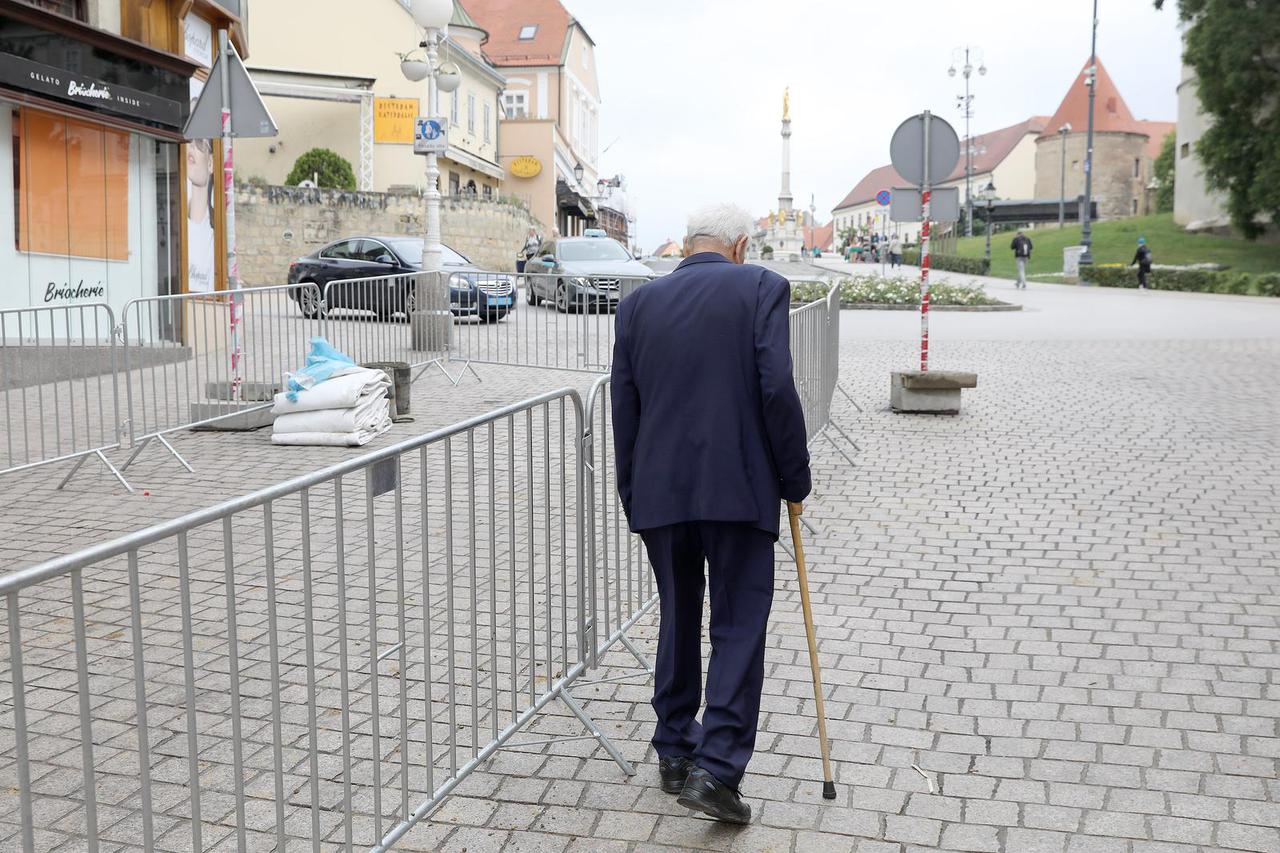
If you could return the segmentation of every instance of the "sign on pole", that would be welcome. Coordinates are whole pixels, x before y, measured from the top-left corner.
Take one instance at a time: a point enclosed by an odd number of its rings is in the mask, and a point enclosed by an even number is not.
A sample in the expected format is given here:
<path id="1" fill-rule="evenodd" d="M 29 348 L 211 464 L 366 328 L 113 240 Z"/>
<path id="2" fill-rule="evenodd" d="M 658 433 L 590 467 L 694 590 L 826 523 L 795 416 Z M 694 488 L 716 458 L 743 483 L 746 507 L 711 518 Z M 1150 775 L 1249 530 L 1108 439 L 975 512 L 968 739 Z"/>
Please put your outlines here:
<path id="1" fill-rule="evenodd" d="M 910 187 L 893 189 L 890 211 L 890 220 L 897 222 L 918 222 L 923 220 L 922 192 L 917 188 Z M 953 222 L 959 220 L 960 212 L 959 191 L 957 187 L 934 189 L 931 195 L 931 220 L 937 222 Z"/>
<path id="2" fill-rule="evenodd" d="M 207 85 L 200 94 L 184 129 L 186 139 L 214 139 L 223 135 L 222 116 L 224 108 L 231 112 L 230 137 L 275 137 L 278 133 L 278 129 L 233 45 L 228 42 L 229 48 L 220 52 L 210 72 L 209 81 L 221 81 L 224 64 L 226 85 Z"/>
<path id="3" fill-rule="evenodd" d="M 959 161 L 960 148 L 958 135 L 950 125 L 927 111 L 907 119 L 895 130 L 890 143 L 891 163 L 901 176 L 920 188 L 921 230 L 921 372 L 927 372 L 929 343 L 928 328 L 928 314 L 930 303 L 930 290 L 929 286 L 932 185 L 935 180 L 945 180 Z"/>
<path id="4" fill-rule="evenodd" d="M 881 206 L 887 206 L 891 203 L 892 195 L 888 189 L 882 189 L 876 193 L 875 200 Z"/>
<path id="5" fill-rule="evenodd" d="M 445 154 L 448 149 L 448 127 L 447 122 L 444 118 L 418 117 L 415 123 L 414 138 L 414 154 Z"/>

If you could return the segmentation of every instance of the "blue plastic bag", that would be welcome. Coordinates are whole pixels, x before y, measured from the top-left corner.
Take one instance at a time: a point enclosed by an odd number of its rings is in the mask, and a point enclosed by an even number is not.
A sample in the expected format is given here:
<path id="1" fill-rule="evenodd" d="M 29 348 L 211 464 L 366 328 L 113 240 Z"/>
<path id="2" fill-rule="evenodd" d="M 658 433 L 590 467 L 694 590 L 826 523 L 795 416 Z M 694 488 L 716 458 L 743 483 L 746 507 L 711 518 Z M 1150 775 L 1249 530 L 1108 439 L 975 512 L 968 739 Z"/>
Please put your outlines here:
<path id="1" fill-rule="evenodd" d="M 299 371 L 286 374 L 287 397 L 292 403 L 297 401 L 297 392 L 304 390 L 333 377 L 348 372 L 357 366 L 352 358 L 332 346 L 325 338 L 317 336 L 310 339 L 310 350 L 307 356 L 305 366 Z"/>

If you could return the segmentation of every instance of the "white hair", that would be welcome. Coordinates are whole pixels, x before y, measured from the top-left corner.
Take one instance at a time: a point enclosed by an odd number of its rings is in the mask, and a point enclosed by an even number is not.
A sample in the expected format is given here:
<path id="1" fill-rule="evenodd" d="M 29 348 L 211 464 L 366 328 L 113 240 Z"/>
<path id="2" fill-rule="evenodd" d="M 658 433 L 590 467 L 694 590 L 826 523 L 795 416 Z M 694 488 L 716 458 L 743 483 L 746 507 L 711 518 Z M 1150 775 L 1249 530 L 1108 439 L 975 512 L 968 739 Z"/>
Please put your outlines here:
<path id="1" fill-rule="evenodd" d="M 755 219 L 750 213 L 738 205 L 726 203 L 705 206 L 694 211 L 688 218 L 686 239 L 705 238 L 716 241 L 727 247 L 733 247 L 741 237 L 752 237 L 756 229 Z"/>

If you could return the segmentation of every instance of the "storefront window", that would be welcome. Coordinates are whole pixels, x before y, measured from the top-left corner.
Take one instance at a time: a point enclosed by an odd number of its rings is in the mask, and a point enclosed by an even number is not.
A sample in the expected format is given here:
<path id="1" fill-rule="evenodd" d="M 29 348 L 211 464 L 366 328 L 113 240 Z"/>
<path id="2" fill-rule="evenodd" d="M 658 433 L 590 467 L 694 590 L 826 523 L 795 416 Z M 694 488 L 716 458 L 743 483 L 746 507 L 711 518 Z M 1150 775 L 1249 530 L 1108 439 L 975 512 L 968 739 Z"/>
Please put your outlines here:
<path id="1" fill-rule="evenodd" d="M 85 0 L 24 0 L 25 4 L 44 10 L 82 21 L 87 21 L 86 5 Z"/>
<path id="2" fill-rule="evenodd" d="M 0 243 L 0 267 L 7 273 L 0 285 L 0 308 L 104 301 L 118 311 L 128 299 L 180 291 L 182 278 L 180 227 L 181 220 L 178 145 L 81 119 L 8 104 L 0 106 L 0 181 Z"/>
<path id="3" fill-rule="evenodd" d="M 129 133 L 34 110 L 19 110 L 14 113 L 13 125 L 17 247 L 19 251 L 118 261 L 128 261 L 128 197 Z"/>

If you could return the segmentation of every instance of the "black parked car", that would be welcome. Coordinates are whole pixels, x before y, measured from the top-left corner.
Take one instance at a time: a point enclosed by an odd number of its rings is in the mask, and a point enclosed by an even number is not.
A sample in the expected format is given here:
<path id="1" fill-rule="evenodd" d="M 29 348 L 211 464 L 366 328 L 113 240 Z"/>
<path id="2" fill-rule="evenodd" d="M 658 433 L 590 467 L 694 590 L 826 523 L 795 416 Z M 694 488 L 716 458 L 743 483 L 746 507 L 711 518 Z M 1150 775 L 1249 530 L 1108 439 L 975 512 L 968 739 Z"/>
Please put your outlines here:
<path id="1" fill-rule="evenodd" d="M 315 283 L 319 289 L 320 301 L 309 287 L 292 292 L 305 316 L 316 317 L 335 309 L 349 309 L 373 312 L 382 319 L 391 319 L 396 315 L 408 316 L 415 306 L 415 276 L 422 268 L 423 242 L 421 238 L 402 236 L 357 236 L 338 240 L 290 264 L 287 283 Z M 442 244 L 442 269 L 449 277 L 449 308 L 455 317 L 476 317 L 483 321 L 499 321 L 515 308 L 515 287 L 511 276 L 484 272 L 463 255 Z M 332 282 L 388 276 L 387 281 L 346 283 L 325 287 Z"/>

